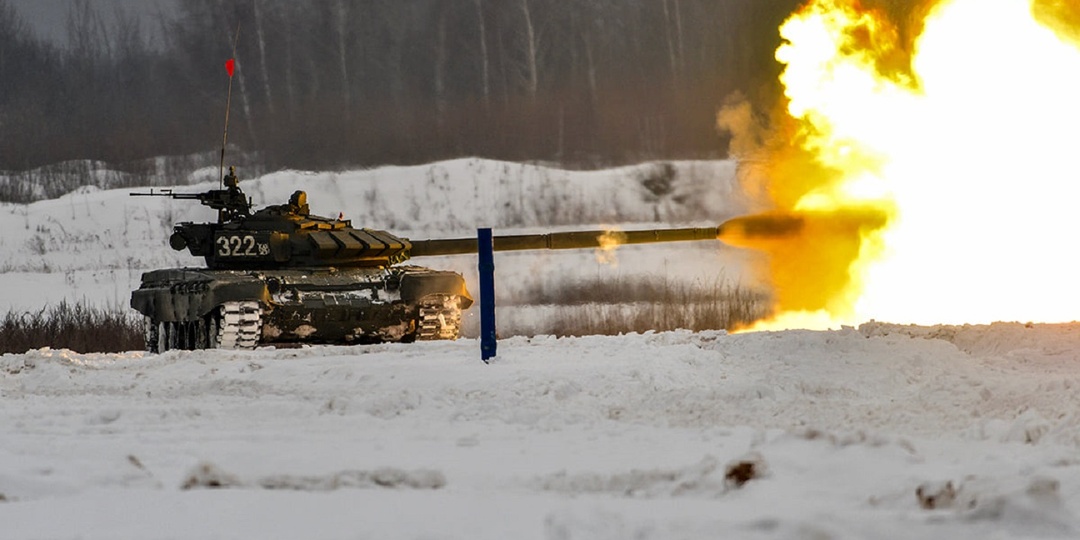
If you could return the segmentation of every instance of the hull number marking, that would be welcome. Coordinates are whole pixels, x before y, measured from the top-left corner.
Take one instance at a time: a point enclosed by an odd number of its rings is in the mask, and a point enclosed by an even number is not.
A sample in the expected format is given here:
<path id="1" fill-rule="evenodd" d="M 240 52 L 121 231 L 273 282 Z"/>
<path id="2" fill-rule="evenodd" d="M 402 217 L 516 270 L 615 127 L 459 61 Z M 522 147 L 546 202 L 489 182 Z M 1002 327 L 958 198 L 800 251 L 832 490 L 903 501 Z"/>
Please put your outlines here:
<path id="1" fill-rule="evenodd" d="M 261 242 L 257 242 L 254 236 L 250 235 L 221 235 L 217 237 L 215 242 L 217 246 L 217 256 L 222 257 L 257 257 L 269 254 L 269 245 Z"/>

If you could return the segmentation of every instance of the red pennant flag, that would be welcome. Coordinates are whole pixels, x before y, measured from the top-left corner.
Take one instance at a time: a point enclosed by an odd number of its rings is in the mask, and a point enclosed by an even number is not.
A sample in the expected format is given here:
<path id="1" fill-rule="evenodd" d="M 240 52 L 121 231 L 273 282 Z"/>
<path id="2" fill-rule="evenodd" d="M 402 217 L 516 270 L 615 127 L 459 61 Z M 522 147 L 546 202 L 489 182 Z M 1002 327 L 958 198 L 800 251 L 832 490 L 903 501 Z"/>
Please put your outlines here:
<path id="1" fill-rule="evenodd" d="M 230 78 L 232 77 L 234 73 L 235 63 L 234 59 L 230 58 L 230 59 L 226 61 L 225 66 L 227 72 Z"/>

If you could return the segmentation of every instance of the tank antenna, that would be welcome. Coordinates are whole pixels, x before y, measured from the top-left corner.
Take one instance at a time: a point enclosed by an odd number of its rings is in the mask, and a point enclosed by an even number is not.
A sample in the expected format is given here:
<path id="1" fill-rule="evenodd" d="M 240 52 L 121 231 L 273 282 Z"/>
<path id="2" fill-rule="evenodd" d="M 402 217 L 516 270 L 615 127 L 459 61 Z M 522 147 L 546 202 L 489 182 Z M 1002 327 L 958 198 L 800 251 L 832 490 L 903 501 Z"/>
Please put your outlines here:
<path id="1" fill-rule="evenodd" d="M 223 187 L 223 168 L 228 132 L 229 116 L 231 101 L 231 94 L 232 82 L 235 66 L 235 61 L 240 25 L 239 21 L 234 35 L 232 57 L 226 61 L 225 65 L 229 78 L 223 135 L 223 140 L 220 154 L 219 173 L 219 187 Z"/>

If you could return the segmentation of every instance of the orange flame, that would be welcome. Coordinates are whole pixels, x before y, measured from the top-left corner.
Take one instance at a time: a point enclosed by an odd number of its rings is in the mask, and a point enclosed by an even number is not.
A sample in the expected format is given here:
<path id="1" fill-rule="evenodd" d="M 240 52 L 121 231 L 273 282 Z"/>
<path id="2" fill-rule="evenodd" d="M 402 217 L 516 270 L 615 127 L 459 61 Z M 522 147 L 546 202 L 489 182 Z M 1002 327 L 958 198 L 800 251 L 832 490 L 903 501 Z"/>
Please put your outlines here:
<path id="1" fill-rule="evenodd" d="M 759 190 L 781 212 L 816 212 L 820 217 L 868 211 L 884 219 L 871 221 L 838 239 L 808 228 L 786 239 L 752 240 L 744 244 L 767 251 L 776 295 L 777 318 L 765 327 L 807 327 L 852 324 L 874 318 L 897 322 L 936 323 L 989 322 L 997 320 L 1068 321 L 1080 315 L 1080 258 L 1072 254 L 1072 237 L 1080 231 L 1080 221 L 1073 217 L 1080 200 L 1080 169 L 1071 158 L 1080 146 L 1080 6 L 1063 0 L 943 0 L 925 12 L 910 46 L 882 12 L 864 9 L 854 0 L 814 0 L 786 21 L 779 31 L 785 41 L 776 58 L 786 66 L 780 78 L 785 88 L 787 118 L 762 141 L 764 160 L 748 160 L 748 187 Z M 731 108 L 720 124 L 731 127 Z"/>
<path id="2" fill-rule="evenodd" d="M 617 247 L 625 243 L 627 237 L 625 233 L 616 229 L 609 229 L 597 237 L 598 246 L 595 251 L 595 256 L 598 263 L 618 267 Z"/>

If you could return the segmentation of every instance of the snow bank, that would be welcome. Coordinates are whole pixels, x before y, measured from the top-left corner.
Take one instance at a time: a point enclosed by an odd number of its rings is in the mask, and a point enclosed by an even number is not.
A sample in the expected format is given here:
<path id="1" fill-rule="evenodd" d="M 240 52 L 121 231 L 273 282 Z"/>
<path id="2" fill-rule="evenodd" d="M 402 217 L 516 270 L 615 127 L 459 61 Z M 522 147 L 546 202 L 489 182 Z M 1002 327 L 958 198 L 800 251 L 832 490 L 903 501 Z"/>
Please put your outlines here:
<path id="1" fill-rule="evenodd" d="M 506 339 L 493 365 L 479 363 L 477 341 L 261 350 L 87 355 L 49 349 L 0 357 L 0 431 L 0 521 L 10 538 L 432 537 L 471 538 L 1073 538 L 1080 533 L 1080 428 L 1075 421 L 1080 380 L 1080 324 L 915 327 L 871 324 L 829 332 L 794 331 L 741 334 L 676 332 L 612 337 Z M 932 508 L 924 507 L 927 494 L 937 497 Z"/>

